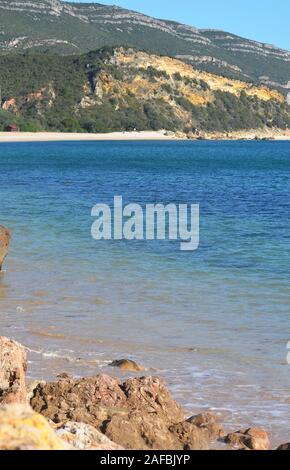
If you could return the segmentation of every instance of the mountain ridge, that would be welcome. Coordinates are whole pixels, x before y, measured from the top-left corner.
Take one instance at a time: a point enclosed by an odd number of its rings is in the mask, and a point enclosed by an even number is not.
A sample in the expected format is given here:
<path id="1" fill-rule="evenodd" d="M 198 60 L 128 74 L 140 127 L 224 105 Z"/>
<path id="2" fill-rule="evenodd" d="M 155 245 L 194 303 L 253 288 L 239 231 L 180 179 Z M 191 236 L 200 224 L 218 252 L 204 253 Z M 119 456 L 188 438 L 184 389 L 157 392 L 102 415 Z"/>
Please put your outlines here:
<path id="1" fill-rule="evenodd" d="M 290 90 L 290 52 L 265 43 L 242 38 L 234 34 L 214 29 L 200 29 L 170 20 L 158 19 L 120 7 L 103 5 L 99 3 L 82 3 L 62 2 L 58 0 L 41 0 L 37 2 L 30 0 L 0 0 L 0 53 L 4 54 L 13 52 L 34 51 L 55 52 L 61 54 L 74 54 L 78 55 L 107 46 L 121 46 L 134 47 L 152 53 L 174 57 L 190 63 L 200 69 L 234 78 L 262 83 L 266 85 L 278 88 L 285 93 Z"/>

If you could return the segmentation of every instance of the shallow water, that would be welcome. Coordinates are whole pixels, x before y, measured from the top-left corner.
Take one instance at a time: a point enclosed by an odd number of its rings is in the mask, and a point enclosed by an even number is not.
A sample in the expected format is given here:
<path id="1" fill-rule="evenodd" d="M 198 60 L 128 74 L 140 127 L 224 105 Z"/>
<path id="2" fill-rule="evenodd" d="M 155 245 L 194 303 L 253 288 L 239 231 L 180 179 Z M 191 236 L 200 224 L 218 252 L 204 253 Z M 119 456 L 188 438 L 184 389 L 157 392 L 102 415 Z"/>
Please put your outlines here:
<path id="1" fill-rule="evenodd" d="M 176 398 L 186 406 L 189 414 L 207 408 L 217 410 L 229 428 L 235 430 L 240 426 L 261 425 L 270 431 L 273 445 L 290 440 L 290 367 L 286 361 L 286 346 L 290 338 L 290 293 L 289 276 L 290 254 L 290 142 L 284 142 L 103 142 L 68 143 L 0 144 L 0 222 L 13 230 L 13 241 L 4 272 L 0 276 L 0 334 L 19 340 L 29 348 L 29 375 L 46 380 L 65 370 L 81 376 L 103 372 L 118 373 L 107 366 L 112 359 L 129 356 L 145 365 L 149 372 L 166 378 Z M 178 242 L 96 242 L 91 237 L 91 209 L 96 202 L 112 203 L 114 195 L 122 195 L 125 203 L 200 203 L 201 241 L 196 252 L 180 252 Z"/>

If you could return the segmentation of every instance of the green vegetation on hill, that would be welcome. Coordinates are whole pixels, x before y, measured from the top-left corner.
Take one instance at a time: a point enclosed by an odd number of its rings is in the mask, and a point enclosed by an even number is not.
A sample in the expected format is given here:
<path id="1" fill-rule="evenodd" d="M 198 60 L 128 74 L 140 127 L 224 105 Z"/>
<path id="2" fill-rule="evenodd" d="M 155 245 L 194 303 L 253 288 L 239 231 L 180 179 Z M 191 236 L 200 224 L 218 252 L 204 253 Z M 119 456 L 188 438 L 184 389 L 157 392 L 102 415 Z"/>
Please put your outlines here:
<path id="1" fill-rule="evenodd" d="M 79 55 L 98 48 L 110 46 L 114 47 L 119 46 L 133 47 L 153 53 L 175 57 L 179 56 L 201 69 L 230 77 L 267 83 L 275 82 L 284 92 L 290 76 L 290 53 L 273 46 L 242 38 L 233 34 L 214 30 L 201 30 L 172 21 L 160 20 L 122 8 L 94 3 L 62 2 L 58 0 L 22 0 L 18 3 L 7 0 L 0 0 L 0 54 L 17 53 L 25 51 L 44 52 Z"/>
<path id="2" fill-rule="evenodd" d="M 202 79 L 182 76 L 178 70 L 170 76 L 167 70 L 157 69 L 151 66 L 146 69 L 134 65 L 120 66 L 113 61 L 115 49 L 106 48 L 79 57 L 29 53 L 18 55 L 7 55 L 0 57 L 0 84 L 2 91 L 2 109 L 0 113 L 0 130 L 10 123 L 17 123 L 22 130 L 41 130 L 79 132 L 102 132 L 132 130 L 157 130 L 162 128 L 174 131 L 228 131 L 252 128 L 273 127 L 286 128 L 290 127 L 290 109 L 288 105 L 275 99 L 263 100 L 242 92 L 240 96 L 220 90 L 211 91 L 209 85 Z M 197 105 L 191 97 L 200 99 L 203 103 Z"/>

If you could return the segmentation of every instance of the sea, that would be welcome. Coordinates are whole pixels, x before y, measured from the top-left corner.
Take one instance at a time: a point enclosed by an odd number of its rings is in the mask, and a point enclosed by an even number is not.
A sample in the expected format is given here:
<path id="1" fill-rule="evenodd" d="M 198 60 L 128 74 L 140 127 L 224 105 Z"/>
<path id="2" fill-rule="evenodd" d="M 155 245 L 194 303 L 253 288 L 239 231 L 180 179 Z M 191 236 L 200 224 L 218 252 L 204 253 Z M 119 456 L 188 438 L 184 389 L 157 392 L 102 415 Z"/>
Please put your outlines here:
<path id="1" fill-rule="evenodd" d="M 260 426 L 269 431 L 273 447 L 290 440 L 290 142 L 226 142 L 92 142 L 0 143 L 0 223 L 10 228 L 13 234 L 10 252 L 0 277 L 0 334 L 18 340 L 27 347 L 29 363 L 28 378 L 54 381 L 59 373 L 66 372 L 78 377 L 107 373 L 125 379 L 129 374 L 109 366 L 114 359 L 129 358 L 145 366 L 145 374 L 163 377 L 173 395 L 184 407 L 189 416 L 209 409 L 217 413 L 227 429 L 234 431 L 243 427 Z M 114 196 L 122 196 L 124 204 L 136 203 L 142 206 L 153 203 L 200 204 L 200 244 L 196 251 L 181 251 L 178 240 L 94 240 L 91 234 L 92 208 L 98 203 L 113 205 Z"/>

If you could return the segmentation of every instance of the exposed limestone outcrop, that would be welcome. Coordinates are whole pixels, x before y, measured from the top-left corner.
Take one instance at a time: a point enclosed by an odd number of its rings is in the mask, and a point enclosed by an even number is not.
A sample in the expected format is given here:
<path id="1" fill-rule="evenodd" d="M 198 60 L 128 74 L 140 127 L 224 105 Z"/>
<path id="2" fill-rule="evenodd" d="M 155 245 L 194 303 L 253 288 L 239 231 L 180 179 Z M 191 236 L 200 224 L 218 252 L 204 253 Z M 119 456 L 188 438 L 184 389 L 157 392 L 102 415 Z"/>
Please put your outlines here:
<path id="1" fill-rule="evenodd" d="M 247 96 L 254 96 L 263 101 L 267 101 L 274 99 L 280 102 L 285 102 L 285 97 L 277 91 L 262 85 L 256 86 L 251 83 L 229 78 L 195 69 L 190 65 L 177 59 L 166 57 L 162 57 L 144 52 L 136 51 L 132 49 L 117 48 L 110 62 L 121 67 L 133 67 L 140 70 L 153 68 L 166 73 L 173 78 L 178 74 L 184 79 L 201 80 L 208 85 L 208 91 L 203 94 L 199 92 L 198 94 L 191 89 L 183 86 L 183 93 L 193 104 L 202 105 L 213 101 L 212 91 L 218 91 L 226 92 L 239 97 L 243 91 Z M 203 99 L 203 101 L 197 101 L 198 97 Z"/>

